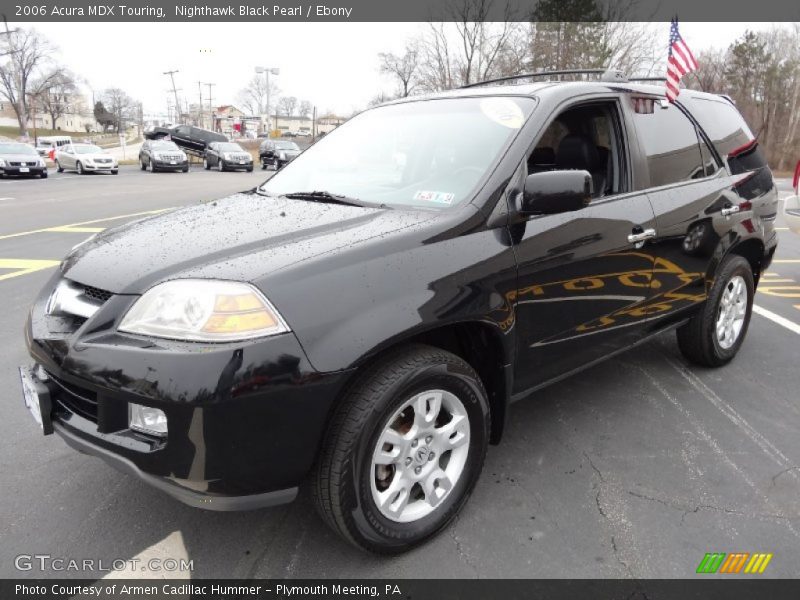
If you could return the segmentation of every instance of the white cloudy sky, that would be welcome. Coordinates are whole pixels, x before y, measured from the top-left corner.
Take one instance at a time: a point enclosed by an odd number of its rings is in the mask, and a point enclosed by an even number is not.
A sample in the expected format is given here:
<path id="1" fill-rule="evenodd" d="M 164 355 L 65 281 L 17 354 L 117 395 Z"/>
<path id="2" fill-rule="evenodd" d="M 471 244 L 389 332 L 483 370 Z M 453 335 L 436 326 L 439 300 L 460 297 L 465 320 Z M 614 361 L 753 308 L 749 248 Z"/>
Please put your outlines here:
<path id="1" fill-rule="evenodd" d="M 377 54 L 381 52 L 401 52 L 407 38 L 419 32 L 424 24 L 412 23 L 58 23 L 18 24 L 23 27 L 35 27 L 59 48 L 58 60 L 86 79 L 96 92 L 109 87 L 119 87 L 143 101 L 146 112 L 165 112 L 170 84 L 163 71 L 178 69 L 176 84 L 192 103 L 198 99 L 198 81 L 213 82 L 214 104 L 234 103 L 237 93 L 253 75 L 255 65 L 278 67 L 281 71 L 276 80 L 284 94 L 310 100 L 320 110 L 348 114 L 361 108 L 383 88 L 390 89 L 389 81 L 379 76 Z M 696 50 L 710 46 L 724 47 L 748 28 L 768 28 L 770 23 L 681 23 L 682 33 L 689 46 Z M 665 47 L 669 24 L 664 24 Z M 207 88 L 203 86 L 204 105 L 207 101 Z"/>

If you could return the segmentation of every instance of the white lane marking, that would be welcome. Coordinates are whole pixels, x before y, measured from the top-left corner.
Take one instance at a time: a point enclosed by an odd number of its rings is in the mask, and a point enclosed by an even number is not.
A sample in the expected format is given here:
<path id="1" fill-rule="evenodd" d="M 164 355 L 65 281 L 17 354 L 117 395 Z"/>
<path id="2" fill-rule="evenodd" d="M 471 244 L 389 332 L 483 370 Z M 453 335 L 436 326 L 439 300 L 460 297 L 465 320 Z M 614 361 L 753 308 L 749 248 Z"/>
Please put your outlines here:
<path id="1" fill-rule="evenodd" d="M 800 325 L 784 317 L 764 308 L 754 304 L 752 308 L 753 312 L 772 321 L 777 324 L 795 333 L 800 335 Z"/>
<path id="2" fill-rule="evenodd" d="M 695 374 L 685 367 L 666 357 L 666 362 L 674 369 L 697 391 L 710 402 L 732 422 L 743 431 L 745 435 L 779 466 L 783 468 L 794 467 L 795 463 L 785 455 L 770 441 L 754 428 L 728 403 L 719 396 L 704 382 Z M 789 475 L 799 481 L 800 477 L 796 471 L 788 471 Z"/>
<path id="3" fill-rule="evenodd" d="M 9 200 L 13 200 L 16 198 L 10 197 L 0 197 L 0 201 Z"/>
<path id="4" fill-rule="evenodd" d="M 101 578 L 104 580 L 113 579 L 138 579 L 142 578 L 151 579 L 191 579 L 191 571 L 180 567 L 188 565 L 189 558 L 181 531 L 174 531 L 162 540 L 148 547 L 129 559 L 124 559 L 124 568 L 111 571 Z M 175 570 L 167 570 L 175 565 Z"/>
<path id="5" fill-rule="evenodd" d="M 730 455 L 723 450 L 718 441 L 707 432 L 700 420 L 695 417 L 692 412 L 682 405 L 678 399 L 674 396 L 646 369 L 637 365 L 629 365 L 644 374 L 649 381 L 684 417 L 692 426 L 697 433 L 706 443 L 718 458 L 728 465 L 732 470 L 736 472 L 752 491 L 766 506 L 775 507 L 780 513 L 780 507 L 776 506 L 761 490 L 740 466 L 730 458 Z M 761 515 L 755 514 L 754 517 L 769 518 L 780 520 L 794 536 L 800 538 L 800 533 L 793 527 L 791 519 L 781 514 L 767 515 Z"/>

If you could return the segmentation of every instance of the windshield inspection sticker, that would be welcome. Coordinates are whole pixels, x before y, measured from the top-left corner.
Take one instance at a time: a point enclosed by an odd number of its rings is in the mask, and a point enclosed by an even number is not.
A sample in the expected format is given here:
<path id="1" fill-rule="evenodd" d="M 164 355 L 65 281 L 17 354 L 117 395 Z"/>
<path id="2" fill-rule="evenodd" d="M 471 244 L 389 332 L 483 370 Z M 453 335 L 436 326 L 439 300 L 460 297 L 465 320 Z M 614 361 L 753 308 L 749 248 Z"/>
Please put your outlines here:
<path id="1" fill-rule="evenodd" d="M 454 193 L 449 193 L 433 191 L 417 191 L 414 195 L 413 200 L 419 201 L 432 202 L 442 204 L 451 205 L 454 199 Z"/>
<path id="2" fill-rule="evenodd" d="M 521 128 L 524 121 L 524 116 L 522 110 L 514 101 L 509 98 L 485 98 L 480 103 L 480 107 L 485 116 L 497 123 L 508 128 L 517 129 Z"/>

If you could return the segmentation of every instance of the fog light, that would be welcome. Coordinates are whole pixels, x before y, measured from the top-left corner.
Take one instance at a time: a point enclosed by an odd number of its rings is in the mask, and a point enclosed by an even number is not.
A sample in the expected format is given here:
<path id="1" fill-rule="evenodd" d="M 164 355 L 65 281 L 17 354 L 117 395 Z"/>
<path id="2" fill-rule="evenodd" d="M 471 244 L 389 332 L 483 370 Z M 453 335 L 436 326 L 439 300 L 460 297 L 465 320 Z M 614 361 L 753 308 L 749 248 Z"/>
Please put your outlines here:
<path id="1" fill-rule="evenodd" d="M 130 429 L 157 436 L 166 436 L 167 432 L 167 419 L 165 413 L 158 409 L 133 403 L 129 403 L 129 425 Z"/>

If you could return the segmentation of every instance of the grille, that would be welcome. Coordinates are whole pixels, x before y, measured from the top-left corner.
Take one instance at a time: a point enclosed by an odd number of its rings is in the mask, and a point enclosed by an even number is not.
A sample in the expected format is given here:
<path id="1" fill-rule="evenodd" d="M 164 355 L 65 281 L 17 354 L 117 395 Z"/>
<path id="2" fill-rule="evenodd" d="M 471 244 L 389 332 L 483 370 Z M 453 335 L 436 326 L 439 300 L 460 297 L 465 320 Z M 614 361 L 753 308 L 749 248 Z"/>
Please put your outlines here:
<path id="1" fill-rule="evenodd" d="M 84 389 L 54 377 L 48 373 L 51 380 L 57 387 L 57 391 L 54 400 L 69 411 L 87 419 L 95 423 L 98 421 L 98 410 L 97 397 L 95 393 L 89 390 Z"/>
<path id="2" fill-rule="evenodd" d="M 84 286 L 83 295 L 87 297 L 98 301 L 103 303 L 110 299 L 113 295 L 112 293 L 101 289 L 89 286 Z"/>
<path id="3" fill-rule="evenodd" d="M 108 158 L 99 158 L 95 159 L 95 162 L 103 164 L 111 163 L 112 161 L 112 159 Z"/>
<path id="4" fill-rule="evenodd" d="M 24 162 L 15 161 L 11 161 L 10 164 L 12 166 L 17 166 L 15 167 L 24 166 L 36 166 L 38 162 L 34 161 Z"/>
<path id="5" fill-rule="evenodd" d="M 162 154 L 161 156 L 161 160 L 164 161 L 174 161 L 179 162 L 183 160 L 183 156 L 179 155 L 170 155 Z"/>

